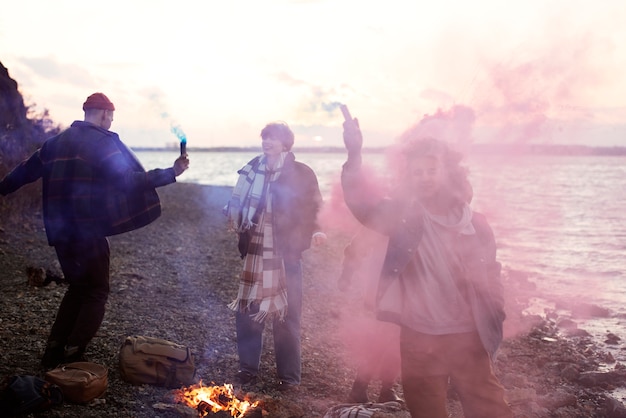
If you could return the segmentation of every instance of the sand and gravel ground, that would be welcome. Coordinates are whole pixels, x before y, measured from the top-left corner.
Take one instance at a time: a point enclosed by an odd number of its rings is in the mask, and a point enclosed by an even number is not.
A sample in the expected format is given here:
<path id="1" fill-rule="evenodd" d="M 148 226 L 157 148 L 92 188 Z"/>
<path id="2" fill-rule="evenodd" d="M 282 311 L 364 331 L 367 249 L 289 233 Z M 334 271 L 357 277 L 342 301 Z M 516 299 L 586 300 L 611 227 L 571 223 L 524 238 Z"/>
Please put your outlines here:
<path id="1" fill-rule="evenodd" d="M 241 261 L 237 255 L 235 237 L 227 232 L 221 209 L 231 193 L 229 188 L 180 183 L 159 189 L 163 207 L 162 217 L 143 229 L 111 238 L 111 291 L 104 323 L 86 353 L 91 360 L 109 368 L 109 386 L 103 399 L 88 405 L 65 404 L 39 416 L 56 417 L 180 417 L 184 412 L 161 407 L 172 400 L 172 390 L 151 386 L 133 386 L 121 380 L 117 365 L 120 345 L 127 335 L 146 335 L 167 339 L 190 347 L 194 355 L 198 377 L 205 383 L 232 383 L 237 367 L 234 315 L 226 306 L 235 297 Z M 517 417 L 624 417 L 623 407 L 606 396 L 617 381 L 589 383 L 580 377 L 586 373 L 594 373 L 606 359 L 583 332 L 565 339 L 553 320 L 521 314 L 533 293 L 533 285 L 520 275 L 504 274 L 507 297 L 508 329 L 524 329 L 521 333 L 506 337 L 496 363 L 497 370 Z M 349 237 L 328 230 L 328 245 L 309 250 L 304 256 L 303 381 L 300 390 L 285 394 L 274 390 L 276 381 L 270 332 L 264 350 L 260 383 L 246 390 L 253 399 L 260 400 L 266 417 L 322 417 L 329 408 L 345 401 L 354 375 L 354 365 L 343 344 L 339 325 L 362 313 L 362 300 L 358 291 L 346 293 L 338 292 L 336 285 L 343 247 Z M 0 378 L 16 374 L 37 374 L 39 361 L 51 323 L 65 288 L 64 284 L 52 283 L 41 288 L 28 284 L 27 268 L 43 268 L 60 275 L 53 248 L 47 246 L 40 214 L 25 214 L 18 223 L 0 222 Z M 458 403 L 451 393 L 450 405 L 451 417 L 462 417 Z M 403 411 L 387 417 L 409 417 L 408 412 Z M 378 388 L 372 384 L 370 396 L 374 399 Z M 618 372 L 622 366 L 613 365 Z"/>

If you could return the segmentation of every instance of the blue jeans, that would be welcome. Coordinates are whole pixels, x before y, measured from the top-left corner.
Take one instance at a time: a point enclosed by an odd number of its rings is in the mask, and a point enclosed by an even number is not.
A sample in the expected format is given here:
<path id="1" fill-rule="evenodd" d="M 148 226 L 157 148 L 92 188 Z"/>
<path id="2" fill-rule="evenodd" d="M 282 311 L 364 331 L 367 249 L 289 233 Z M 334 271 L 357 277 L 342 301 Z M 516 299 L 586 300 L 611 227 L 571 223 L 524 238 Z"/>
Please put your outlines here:
<path id="1" fill-rule="evenodd" d="M 295 384 L 300 384 L 301 378 L 301 324 L 302 302 L 302 268 L 300 260 L 290 261 L 285 261 L 285 268 L 287 287 L 287 298 L 288 304 L 287 313 L 284 320 L 274 319 L 272 325 L 273 331 L 275 358 L 278 378 L 284 383 Z M 239 361 L 241 370 L 256 376 L 258 374 L 263 346 L 263 334 L 265 322 L 260 323 L 251 319 L 251 315 L 258 312 L 258 305 L 254 305 L 248 313 L 236 312 L 236 325 Z"/>

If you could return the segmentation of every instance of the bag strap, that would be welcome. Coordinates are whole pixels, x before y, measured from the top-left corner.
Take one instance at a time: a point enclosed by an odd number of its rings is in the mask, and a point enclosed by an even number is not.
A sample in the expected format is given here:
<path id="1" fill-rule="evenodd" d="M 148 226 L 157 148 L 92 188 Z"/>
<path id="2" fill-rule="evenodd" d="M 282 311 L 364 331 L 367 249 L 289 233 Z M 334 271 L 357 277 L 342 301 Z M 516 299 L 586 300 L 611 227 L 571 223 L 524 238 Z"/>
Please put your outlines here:
<path id="1" fill-rule="evenodd" d="M 79 370 L 84 371 L 93 375 L 97 377 L 101 377 L 107 375 L 107 369 L 103 366 L 96 363 L 86 362 L 73 362 L 59 366 L 63 370 Z"/>
<path id="2" fill-rule="evenodd" d="M 166 357 L 171 360 L 183 363 L 189 359 L 190 355 L 190 348 L 165 340 L 149 337 L 137 337 L 134 339 L 126 340 L 133 345 L 133 351 L 153 355 L 158 355 Z"/>
<path id="3" fill-rule="evenodd" d="M 167 375 L 164 384 L 165 387 L 175 387 L 179 385 L 176 378 L 177 374 L 177 367 L 176 363 L 172 363 L 172 364 L 167 373 Z"/>

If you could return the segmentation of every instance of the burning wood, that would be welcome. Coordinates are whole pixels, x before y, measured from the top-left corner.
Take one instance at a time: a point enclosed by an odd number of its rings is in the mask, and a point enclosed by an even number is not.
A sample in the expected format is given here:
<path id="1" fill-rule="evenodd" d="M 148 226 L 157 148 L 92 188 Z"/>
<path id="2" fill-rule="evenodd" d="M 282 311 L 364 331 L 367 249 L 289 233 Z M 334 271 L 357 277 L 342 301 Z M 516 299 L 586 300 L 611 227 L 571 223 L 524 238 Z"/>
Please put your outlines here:
<path id="1" fill-rule="evenodd" d="M 240 400 L 235 396 L 232 384 L 225 384 L 221 386 L 203 386 L 202 381 L 197 384 L 189 387 L 177 390 L 176 396 L 180 402 L 197 410 L 202 417 L 212 414 L 216 414 L 222 412 L 228 412 L 231 417 L 239 418 L 243 418 L 249 410 L 257 407 L 259 401 L 251 403 L 247 400 Z"/>

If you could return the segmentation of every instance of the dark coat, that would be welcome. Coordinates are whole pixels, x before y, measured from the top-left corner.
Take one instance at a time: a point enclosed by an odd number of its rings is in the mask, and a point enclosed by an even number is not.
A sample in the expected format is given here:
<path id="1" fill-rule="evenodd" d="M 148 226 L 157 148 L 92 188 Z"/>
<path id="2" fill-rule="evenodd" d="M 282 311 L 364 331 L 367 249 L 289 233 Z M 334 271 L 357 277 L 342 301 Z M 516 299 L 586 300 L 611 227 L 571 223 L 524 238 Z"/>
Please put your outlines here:
<path id="1" fill-rule="evenodd" d="M 154 188 L 175 182 L 174 168 L 145 171 L 133 153 L 122 143 L 117 134 L 87 122 L 75 121 L 69 129 L 49 139 L 29 158 L 13 169 L 0 183 L 0 194 L 8 194 L 42 177 L 42 200 L 44 220 L 49 245 L 94 239 L 117 234 L 142 227 L 156 219 L 161 214 L 160 201 Z"/>
<path id="2" fill-rule="evenodd" d="M 322 199 L 316 175 L 310 167 L 295 160 L 293 154 L 289 153 L 286 159 L 280 175 L 276 181 L 271 184 L 269 191 L 269 196 L 272 200 L 272 209 L 275 244 L 278 253 L 288 260 L 295 260 L 301 257 L 302 252 L 310 248 L 313 233 L 318 230 L 317 215 L 321 207 Z M 261 156 L 257 156 L 247 164 L 255 167 L 259 165 Z M 248 246 L 240 242 L 240 251 Z M 242 258 L 246 252 L 242 251 Z"/>

